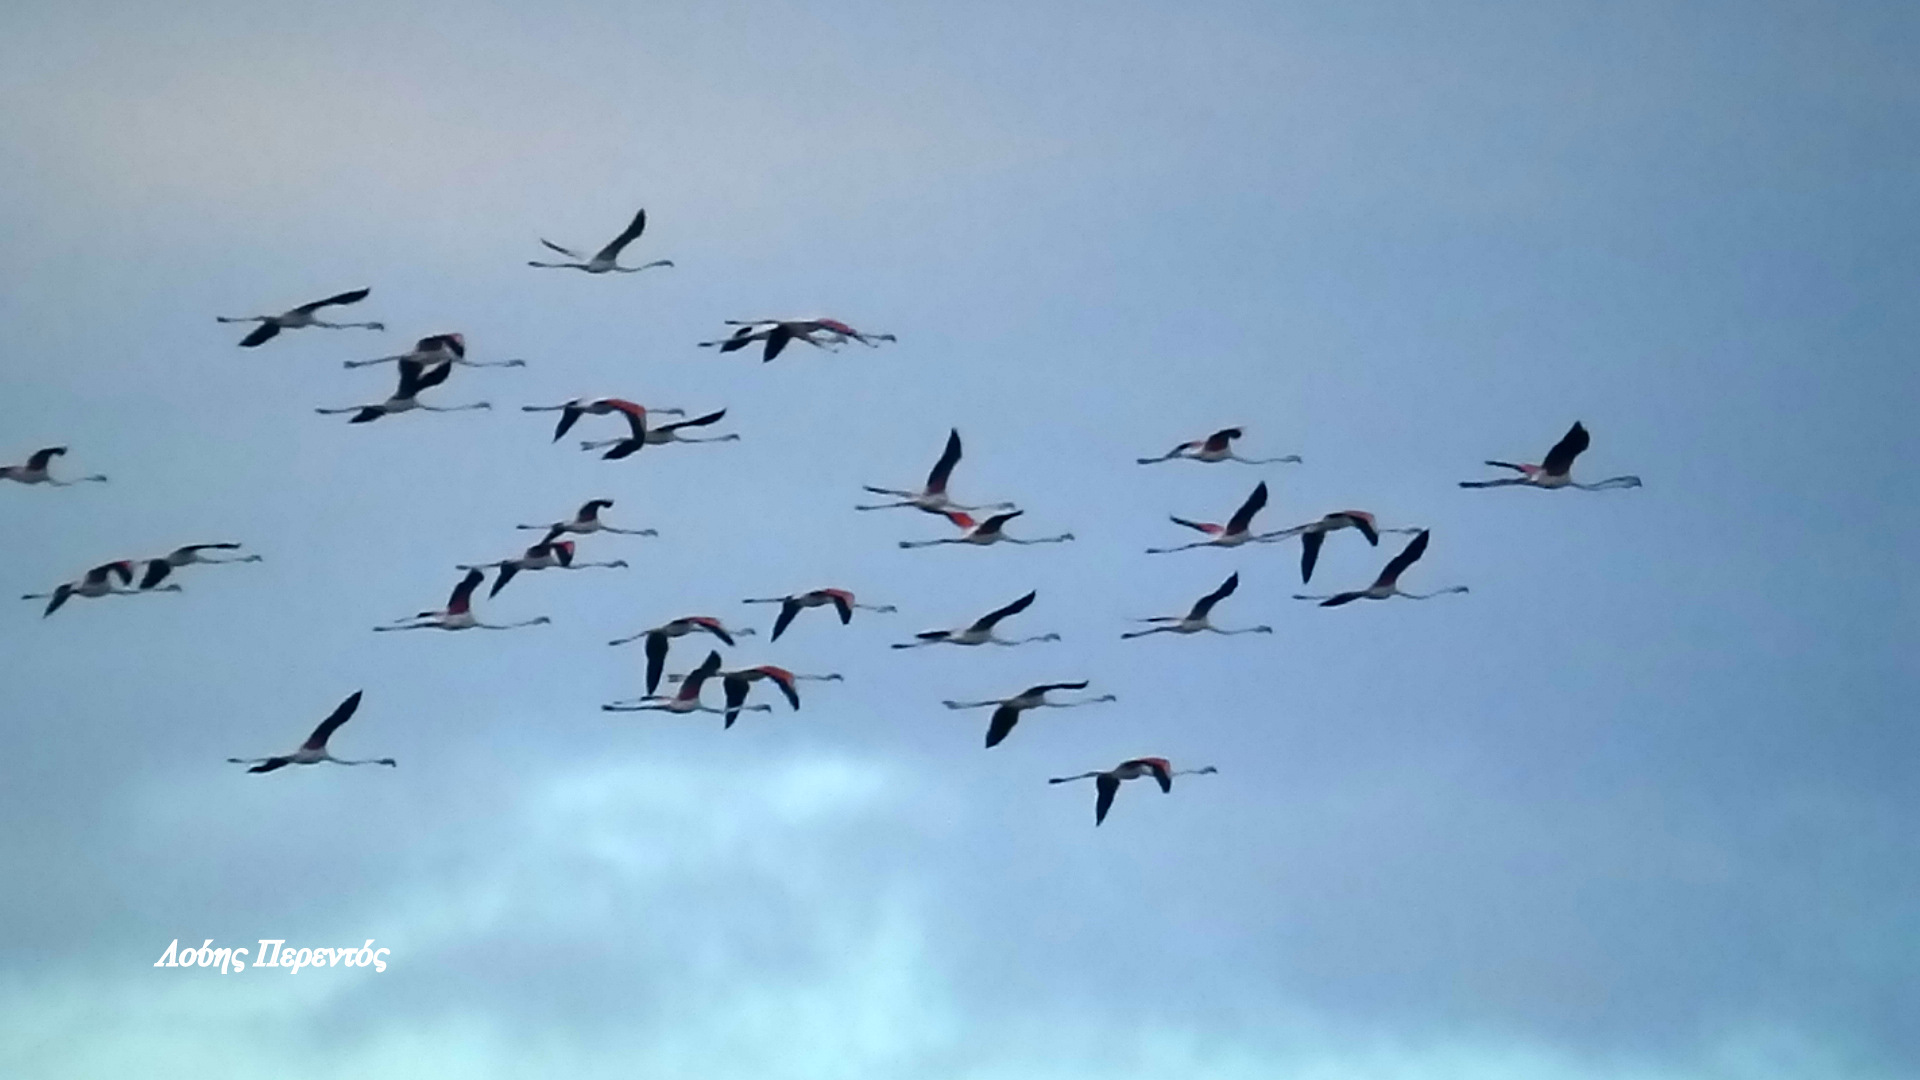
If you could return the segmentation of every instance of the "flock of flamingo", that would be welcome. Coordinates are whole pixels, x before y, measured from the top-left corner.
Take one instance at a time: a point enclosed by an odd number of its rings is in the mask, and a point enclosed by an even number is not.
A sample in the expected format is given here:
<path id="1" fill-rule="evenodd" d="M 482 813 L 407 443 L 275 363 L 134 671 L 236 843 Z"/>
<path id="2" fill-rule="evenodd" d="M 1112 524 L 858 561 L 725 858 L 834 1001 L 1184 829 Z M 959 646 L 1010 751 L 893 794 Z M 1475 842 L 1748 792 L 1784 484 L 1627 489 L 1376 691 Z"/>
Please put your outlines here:
<path id="1" fill-rule="evenodd" d="M 798 674 L 772 664 L 726 670 L 717 647 L 683 674 L 666 673 L 673 638 L 702 634 L 727 647 L 756 631 L 707 616 L 684 616 L 609 642 L 613 647 L 643 641 L 646 694 L 601 706 L 607 712 L 712 713 L 730 729 L 742 711 L 770 711 L 771 705 L 748 702 L 754 683 L 770 682 L 793 710 L 800 708 L 799 681 L 842 681 L 840 674 Z M 1328 535 L 1351 529 L 1373 547 L 1388 533 L 1413 536 L 1368 586 L 1324 595 L 1296 594 L 1295 598 L 1334 608 L 1359 600 L 1424 599 L 1468 591 L 1463 584 L 1420 593 L 1403 590 L 1399 580 L 1426 554 L 1431 532 L 1417 528 L 1382 528 L 1368 511 L 1342 510 L 1291 528 L 1260 532 L 1253 525 L 1269 499 L 1262 480 L 1222 524 L 1171 516 L 1171 521 L 1204 537 L 1178 546 L 1146 549 L 1152 554 L 1301 540 L 1301 581 L 1309 583 Z M 652 529 L 622 529 L 601 519 L 615 501 L 595 497 L 567 520 L 516 527 L 544 534 L 540 540 L 509 558 L 457 566 L 464 573 L 443 606 L 375 627 L 375 631 L 513 629 L 549 623 L 547 616 L 506 623 L 484 622 L 474 611 L 475 593 L 493 571 L 489 600 L 524 572 L 627 567 L 625 560 L 583 561 L 568 536 L 655 535 Z M 951 537 L 899 542 L 902 549 L 954 544 L 1050 544 L 1074 541 L 1073 533 L 1019 539 L 1004 530 L 1026 512 L 1009 503 L 960 504 L 948 494 L 949 481 L 964 452 L 959 431 L 950 429 L 943 451 L 917 491 L 870 486 L 865 491 L 894 500 L 855 506 L 860 512 L 905 507 L 944 518 L 958 530 Z M 625 432 L 579 443 L 607 460 L 622 460 L 650 446 L 736 440 L 737 434 L 698 434 L 725 419 L 724 408 L 688 419 L 681 409 L 652 408 L 621 398 L 580 398 L 557 404 L 522 406 L 524 412 L 559 412 L 551 441 L 558 442 L 585 417 L 619 416 Z M 418 396 L 446 382 L 455 367 L 523 367 L 525 360 L 469 360 L 461 333 L 422 337 L 408 353 L 344 362 L 348 368 L 395 363 L 399 385 L 381 402 L 316 409 L 322 415 L 350 414 L 355 425 L 411 411 L 450 412 L 491 409 L 488 401 L 436 406 Z M 43 618 L 61 610 L 70 600 L 183 591 L 173 572 L 195 565 L 259 561 L 234 542 L 185 545 L 163 555 L 105 563 L 28 600 L 45 600 Z M 773 361 L 795 340 L 829 351 L 852 341 L 873 348 L 895 336 L 862 332 L 836 319 L 817 318 L 729 321 L 726 337 L 697 344 L 727 354 L 760 342 L 762 362 Z M 1588 430 L 1577 421 L 1537 464 L 1487 460 L 1514 475 L 1459 482 L 1462 489 L 1515 486 L 1596 491 L 1640 486 L 1638 476 L 1620 476 L 1587 485 L 1572 479 L 1573 461 L 1590 446 Z M 1086 691 L 1089 681 L 1038 684 L 1007 698 L 942 702 L 952 710 L 992 709 L 984 744 L 991 749 L 1011 735 L 1023 712 L 1043 708 L 1071 708 L 1116 700 L 1109 694 L 1055 702 L 1049 693 Z M 380 321 L 329 322 L 322 312 L 358 304 L 371 294 L 363 287 L 268 315 L 218 318 L 219 323 L 257 323 L 238 345 L 257 348 L 286 331 L 308 328 L 385 330 Z M 254 774 L 319 763 L 396 765 L 392 758 L 343 759 L 332 756 L 328 740 L 355 714 L 363 696 L 356 690 L 290 752 L 258 758 L 228 758 Z M 892 648 L 1026 644 L 1060 640 L 1057 634 L 1001 637 L 999 625 L 1029 609 L 1038 595 L 1033 590 L 961 627 L 924 631 Z M 1049 784 L 1095 781 L 1095 826 L 1103 823 L 1122 782 L 1150 776 L 1164 794 L 1177 776 L 1213 774 L 1215 766 L 1178 770 L 1165 758 L 1140 756 L 1107 769 L 1051 778 Z M 807 609 L 829 606 L 844 625 L 859 611 L 893 613 L 893 606 L 863 604 L 842 588 L 820 588 L 784 596 L 746 598 L 742 603 L 780 606 L 767 640 L 776 642 Z M 673 266 L 669 259 L 621 266 L 619 257 L 646 229 L 643 209 L 619 235 L 590 257 L 542 238 L 540 244 L 572 261 L 529 261 L 530 267 L 572 269 L 595 275 Z M 1240 585 L 1236 571 L 1184 613 L 1141 619 L 1147 628 L 1123 633 L 1124 640 L 1162 633 L 1271 634 L 1266 624 L 1226 630 L 1211 623 L 1212 610 Z M 1244 430 L 1229 427 L 1136 462 L 1144 466 L 1179 460 L 1259 466 L 1301 463 L 1297 455 L 1249 459 L 1233 449 Z M 102 474 L 59 479 L 53 469 L 66 446 L 36 450 L 23 464 L 0 466 L 0 479 L 55 488 L 108 481 Z M 718 708 L 703 702 L 704 686 L 717 677 L 724 695 Z M 661 693 L 663 679 L 678 689 Z"/>

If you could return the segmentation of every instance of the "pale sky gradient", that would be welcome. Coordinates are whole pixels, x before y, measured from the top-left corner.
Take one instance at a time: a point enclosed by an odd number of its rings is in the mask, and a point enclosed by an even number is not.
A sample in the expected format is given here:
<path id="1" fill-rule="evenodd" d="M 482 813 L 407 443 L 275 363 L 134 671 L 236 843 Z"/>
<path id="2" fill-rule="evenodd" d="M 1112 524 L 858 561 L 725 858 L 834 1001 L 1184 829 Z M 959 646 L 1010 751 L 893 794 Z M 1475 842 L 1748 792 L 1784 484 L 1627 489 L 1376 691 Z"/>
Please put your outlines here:
<path id="1" fill-rule="evenodd" d="M 27 1078 L 482 1077 L 1560 1080 L 1893 1080 L 1920 1072 L 1920 796 L 1915 796 L 1916 272 L 1920 14 L 1896 4 L 701 4 L 16 4 L 0 13 L 0 460 L 66 443 L 65 469 L 113 480 L 70 490 L 0 487 L 6 591 L 37 592 L 105 560 L 238 539 L 266 562 L 183 572 L 184 595 L 15 608 L 0 624 L 0 1061 Z M 640 653 L 604 641 L 685 613 L 767 626 L 741 599 L 828 585 L 902 609 L 839 628 L 824 611 L 727 656 L 848 678 L 803 686 L 804 711 L 719 720 L 607 716 L 596 705 L 640 692 Z M 1167 513 L 1219 520 L 1264 476 L 1272 528 L 1353 506 L 1434 532 L 1409 588 L 1469 584 L 1470 595 L 1323 611 L 1298 602 L 1297 546 L 1142 555 L 1184 537 Z M 522 576 L 486 612 L 555 622 L 520 634 L 374 635 L 369 626 L 443 602 L 457 563 L 500 558 L 591 496 L 661 538 L 584 537 L 582 558 L 628 558 L 632 570 Z M 955 425 L 968 441 L 955 492 L 1024 505 L 1023 535 L 1078 534 L 1057 547 L 898 551 L 942 523 L 908 511 L 854 514 L 860 484 L 916 484 Z M 582 455 L 516 406 L 606 393 L 727 414 L 740 443 L 651 449 L 621 464 Z M 448 330 L 525 370 L 458 370 L 439 401 L 492 400 L 495 411 L 349 425 L 311 409 L 382 398 L 392 373 L 339 367 Z M 389 971 L 155 971 L 168 941 L 390 946 Z M 727 319 L 812 312 L 899 335 L 896 346 L 719 357 L 695 347 Z M 1641 474 L 1635 492 L 1460 491 L 1487 456 L 1535 460 L 1577 418 L 1594 432 L 1582 475 Z M 251 352 L 212 316 L 273 310 L 363 284 L 388 332 L 300 330 Z M 1118 703 L 1029 717 L 1002 747 L 981 751 L 985 716 L 938 705 L 1083 676 Z M 540 236 L 595 247 L 641 205 L 653 223 L 631 254 L 676 268 L 603 278 L 525 268 Z M 334 748 L 401 767 L 245 773 L 222 760 L 288 749 L 349 691 L 367 699 Z M 1089 789 L 1043 782 L 1148 753 L 1222 769 L 1163 796 L 1135 782 L 1095 831 Z M 1032 588 L 1040 600 L 1009 628 L 1065 638 L 1017 650 L 887 649 L 916 630 L 960 624 Z M 1128 618 L 1180 611 L 1235 569 L 1244 583 L 1216 616 L 1273 636 L 1118 641 Z M 1300 467 L 1131 463 L 1233 422 L 1251 455 L 1303 454 Z M 1331 537 L 1313 591 L 1364 585 L 1392 552 Z"/>

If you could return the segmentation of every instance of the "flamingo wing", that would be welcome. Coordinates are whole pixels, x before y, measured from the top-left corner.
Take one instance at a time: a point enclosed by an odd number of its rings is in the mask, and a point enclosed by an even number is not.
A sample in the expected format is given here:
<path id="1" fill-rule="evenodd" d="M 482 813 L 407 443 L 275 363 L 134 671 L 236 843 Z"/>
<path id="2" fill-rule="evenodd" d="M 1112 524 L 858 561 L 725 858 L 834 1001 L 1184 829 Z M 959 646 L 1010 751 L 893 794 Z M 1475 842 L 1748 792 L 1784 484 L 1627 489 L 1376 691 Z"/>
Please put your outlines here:
<path id="1" fill-rule="evenodd" d="M 43 618 L 52 614 L 64 605 L 73 592 L 73 586 L 69 583 L 63 583 L 55 588 L 48 604 L 43 611 Z"/>
<path id="2" fill-rule="evenodd" d="M 1214 523 L 1206 523 L 1193 521 L 1170 515 L 1170 520 L 1178 524 L 1211 536 L 1216 536 L 1223 532 L 1223 527 Z"/>
<path id="3" fill-rule="evenodd" d="M 670 644 L 670 640 L 666 634 L 655 631 L 647 635 L 644 646 L 646 662 L 646 687 L 649 694 L 655 693 L 659 685 Z"/>
<path id="4" fill-rule="evenodd" d="M 1206 452 L 1220 452 L 1227 449 L 1231 440 L 1238 438 L 1243 434 L 1243 429 L 1236 427 L 1230 427 L 1216 432 L 1209 436 L 1204 442 L 1202 449 Z"/>
<path id="5" fill-rule="evenodd" d="M 1111 773 L 1101 773 L 1096 778 L 1096 826 L 1102 824 L 1111 806 L 1121 781 Z"/>
<path id="6" fill-rule="evenodd" d="M 578 252 L 561 246 L 543 238 L 538 242 L 549 249 L 567 257 L 579 260 L 583 260 L 583 256 Z"/>
<path id="7" fill-rule="evenodd" d="M 697 700 L 704 682 L 720 671 L 721 658 L 717 650 L 710 650 L 708 657 L 704 659 L 700 665 L 691 671 L 684 677 L 681 688 L 677 696 L 684 700 Z"/>
<path id="8" fill-rule="evenodd" d="M 1170 763 L 1166 759 L 1158 758 L 1135 759 L 1122 763 L 1121 769 L 1132 767 L 1143 770 L 1152 775 L 1164 793 L 1170 792 L 1172 784 L 1172 772 Z"/>
<path id="9" fill-rule="evenodd" d="M 414 397 L 418 392 L 430 384 L 424 381 L 428 366 L 425 362 L 409 358 L 403 358 L 398 361 L 399 381 L 394 396 L 401 399 Z"/>
<path id="10" fill-rule="evenodd" d="M 736 720 L 750 692 L 750 683 L 747 679 L 734 675 L 728 675 L 722 682 L 725 701 L 725 717 L 723 727 L 730 728 Z"/>
<path id="11" fill-rule="evenodd" d="M 205 550 L 238 550 L 242 545 L 236 542 L 218 542 L 187 545 L 177 548 L 170 554 L 174 556 L 189 557 L 197 552 Z"/>
<path id="12" fill-rule="evenodd" d="M 465 349 L 463 336 L 457 333 L 450 333 L 425 337 L 417 341 L 414 351 L 420 353 L 448 352 L 457 357 L 464 358 Z"/>
<path id="13" fill-rule="evenodd" d="M 978 631 L 990 631 L 999 621 L 1026 610 L 1036 599 L 1037 594 L 1036 590 L 982 617 L 969 628 Z"/>
<path id="14" fill-rule="evenodd" d="M 623 232 L 598 252 L 595 257 L 598 260 L 614 261 L 625 247 L 644 232 L 647 222 L 645 209 L 641 209 Z"/>
<path id="15" fill-rule="evenodd" d="M 691 419 L 660 426 L 659 430 L 666 431 L 671 431 L 683 428 L 701 427 L 713 424 L 724 418 L 726 410 L 722 409 L 712 413 Z"/>
<path id="16" fill-rule="evenodd" d="M 1246 531 L 1255 515 L 1266 505 L 1268 498 L 1267 484 L 1263 480 L 1254 490 L 1232 517 L 1227 526 L 1227 532 L 1234 533 Z"/>
<path id="17" fill-rule="evenodd" d="M 800 709 L 800 701 L 793 674 L 784 669 L 768 665 L 756 669 L 776 685 L 794 710 Z"/>
<path id="18" fill-rule="evenodd" d="M 452 591 L 447 607 L 448 613 L 459 613 L 467 611 L 470 607 L 471 595 L 484 578 L 484 573 L 477 568 L 469 571 L 460 583 Z"/>
<path id="19" fill-rule="evenodd" d="M 976 533 L 981 535 L 999 533 L 1007 522 L 1024 514 L 1024 510 L 1014 510 L 1009 512 L 993 515 L 979 525 Z"/>
<path id="20" fill-rule="evenodd" d="M 1576 457 L 1587 449 L 1590 443 L 1590 436 L 1582 424 L 1578 420 L 1548 453 L 1542 463 L 1542 469 L 1547 475 L 1560 476 L 1568 474 Z"/>
<path id="21" fill-rule="evenodd" d="M 928 475 L 925 490 L 929 493 L 944 492 L 953 469 L 961 459 L 963 453 L 961 439 L 956 428 L 951 430 L 942 454 Z"/>
<path id="22" fill-rule="evenodd" d="M 754 325 L 743 325 L 738 329 L 727 339 L 719 344 L 719 351 L 723 353 L 736 351 L 744 347 L 756 338 L 759 334 Z"/>
<path id="23" fill-rule="evenodd" d="M 165 559 L 150 559 L 147 564 L 147 569 L 138 586 L 140 590 L 150 590 L 161 583 L 171 572 L 172 568 L 171 563 Z"/>
<path id="24" fill-rule="evenodd" d="M 795 599 L 790 598 L 783 602 L 770 637 L 770 641 L 776 641 L 792 622 L 803 606 Z"/>
<path id="25" fill-rule="evenodd" d="M 440 360 L 424 364 L 417 377 L 418 381 L 415 392 L 443 384 L 450 376 L 453 370 L 452 362 Z"/>
<path id="26" fill-rule="evenodd" d="M 1386 585 L 1394 583 L 1402 573 L 1420 559 L 1429 544 L 1429 530 L 1422 530 L 1406 547 L 1389 562 L 1376 581 L 1375 585 Z"/>
<path id="27" fill-rule="evenodd" d="M 763 355 L 763 362 L 770 362 L 782 352 L 795 335 L 789 325 L 785 323 L 778 323 L 767 333 Z"/>
<path id="28" fill-rule="evenodd" d="M 610 406 L 623 415 L 629 424 L 632 442 L 644 443 L 647 429 L 646 411 L 644 407 L 632 402 L 619 399 L 609 399 Z"/>
<path id="29" fill-rule="evenodd" d="M 990 719 L 990 723 L 985 739 L 985 747 L 990 749 L 1002 742 L 1015 727 L 1019 718 L 1020 710 L 1008 704 L 1002 704 L 996 708 Z"/>
<path id="30" fill-rule="evenodd" d="M 270 319 L 263 322 L 249 333 L 238 343 L 240 347 L 252 348 L 260 345 L 280 334 L 281 328 L 277 321 Z"/>
<path id="31" fill-rule="evenodd" d="M 310 314 L 324 307 L 357 303 L 370 295 L 370 288 L 362 288 L 338 294 L 298 306 L 292 311 Z"/>
<path id="32" fill-rule="evenodd" d="M 361 702 L 362 692 L 356 691 L 335 708 L 331 714 L 316 727 L 303 745 L 303 749 L 318 750 L 323 748 L 332 733 L 351 718 Z"/>
<path id="33" fill-rule="evenodd" d="M 1326 535 L 1323 531 L 1312 531 L 1302 534 L 1301 574 L 1303 583 L 1310 581 L 1315 566 Z"/>
<path id="34" fill-rule="evenodd" d="M 583 410 L 570 404 L 562 408 L 561 415 L 554 432 L 553 441 L 556 442 L 566 434 L 575 424 L 583 414 Z"/>
<path id="35" fill-rule="evenodd" d="M 37 472 L 45 470 L 53 457 L 63 455 L 67 452 L 67 448 L 62 446 L 45 448 L 38 450 L 29 458 L 26 466 L 28 470 Z"/>
<path id="36" fill-rule="evenodd" d="M 1189 618 L 1197 620 L 1206 618 L 1212 607 L 1235 591 L 1239 583 L 1238 573 L 1234 572 L 1220 586 L 1196 602 L 1191 610 Z"/>
<path id="37" fill-rule="evenodd" d="M 849 624 L 853 615 L 853 597 L 849 594 L 838 590 L 834 590 L 827 593 L 838 614 L 843 625 Z"/>
<path id="38" fill-rule="evenodd" d="M 130 584 L 132 580 L 132 564 L 124 560 L 98 566 L 88 571 L 84 578 L 89 584 L 106 583 L 110 576 L 119 576 L 123 585 Z"/>

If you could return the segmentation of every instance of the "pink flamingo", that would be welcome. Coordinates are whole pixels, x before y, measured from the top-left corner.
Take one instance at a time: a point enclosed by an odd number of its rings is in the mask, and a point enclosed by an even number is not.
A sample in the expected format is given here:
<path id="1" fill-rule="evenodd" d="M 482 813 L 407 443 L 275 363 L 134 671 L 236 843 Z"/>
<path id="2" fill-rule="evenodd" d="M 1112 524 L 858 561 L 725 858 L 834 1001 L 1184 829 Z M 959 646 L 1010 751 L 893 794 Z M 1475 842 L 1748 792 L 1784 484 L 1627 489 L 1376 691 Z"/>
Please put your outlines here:
<path id="1" fill-rule="evenodd" d="M 1016 725 L 1022 712 L 1037 708 L 1069 708 L 1118 700 L 1115 695 L 1107 694 L 1072 702 L 1057 702 L 1046 700 L 1047 692 L 1059 690 L 1085 690 L 1089 685 L 1088 681 L 1069 682 L 1034 685 L 1009 698 L 973 702 L 943 701 L 944 707 L 954 710 L 994 707 L 985 739 L 985 747 L 990 749 L 1002 742 Z"/>
<path id="2" fill-rule="evenodd" d="M 955 510 L 946 510 L 942 514 L 963 531 L 962 536 L 923 541 L 900 541 L 899 546 L 904 549 L 920 548 L 946 544 L 963 544 L 981 546 L 1004 542 L 1020 545 L 1046 544 L 1073 541 L 1076 537 L 1070 532 L 1050 537 L 1030 539 L 1018 539 L 1004 534 L 1003 526 L 1013 519 L 1023 515 L 1026 511 L 1016 510 L 993 515 L 982 521 L 977 521 L 968 514 Z"/>
<path id="3" fill-rule="evenodd" d="M 844 589 L 822 588 L 803 593 L 771 598 L 751 598 L 741 601 L 746 604 L 780 604 L 781 608 L 770 635 L 770 641 L 777 641 L 801 610 L 831 604 L 836 609 L 843 625 L 850 623 L 854 610 L 866 610 L 878 613 L 894 613 L 897 609 L 891 605 L 867 605 L 856 602 L 854 594 Z"/>
<path id="4" fill-rule="evenodd" d="M 698 347 L 717 347 L 720 353 L 736 351 L 755 341 L 764 341 L 763 362 L 769 362 L 782 352 L 791 341 L 800 340 L 816 347 L 829 349 L 852 340 L 876 348 L 880 342 L 894 342 L 895 335 L 863 333 L 840 321 L 822 317 L 806 319 L 786 320 L 725 321 L 725 325 L 739 328 L 725 339 L 698 343 Z"/>
<path id="5" fill-rule="evenodd" d="M 543 238 L 539 239 L 542 245 L 574 261 L 559 263 L 529 261 L 528 266 L 543 268 L 570 268 L 597 275 L 612 272 L 632 273 L 651 268 L 674 266 L 670 260 L 658 260 L 631 267 L 619 266 L 617 260 L 625 247 L 643 234 L 647 223 L 646 211 L 641 208 L 625 230 L 589 259 L 579 252 L 563 247 Z"/>
<path id="6" fill-rule="evenodd" d="M 1408 593 L 1399 589 L 1397 582 L 1399 576 L 1421 558 L 1428 545 L 1429 531 L 1421 530 L 1407 546 L 1389 562 L 1372 585 L 1365 589 L 1322 596 L 1295 595 L 1295 599 L 1319 601 L 1321 607 L 1338 607 L 1359 599 L 1389 599 L 1396 596 L 1416 600 L 1422 600 L 1441 595 L 1468 592 L 1467 586 L 1454 586 L 1423 594 Z"/>
<path id="7" fill-rule="evenodd" d="M 1282 533 L 1252 534 L 1250 528 L 1253 518 L 1266 505 L 1268 498 L 1267 486 L 1263 480 L 1252 492 L 1225 525 L 1194 521 L 1170 515 L 1172 522 L 1206 534 L 1209 539 L 1169 548 L 1149 548 L 1146 553 L 1169 553 L 1201 547 L 1236 547 L 1249 542 L 1264 543 L 1279 538 Z"/>
<path id="8" fill-rule="evenodd" d="M 277 336 L 281 331 L 311 327 L 334 328 L 363 328 L 375 330 L 385 330 L 384 324 L 379 322 L 332 323 L 321 320 L 316 313 L 329 306 L 342 306 L 357 303 L 369 295 L 371 289 L 361 288 L 304 304 L 276 315 L 243 317 L 216 317 L 217 322 L 225 324 L 256 322 L 261 324 L 239 342 L 240 347 L 256 347 Z"/>
<path id="9" fill-rule="evenodd" d="M 1059 784 L 1094 778 L 1097 792 L 1095 811 L 1097 827 L 1102 823 L 1122 782 L 1150 775 L 1159 785 L 1163 793 L 1171 792 L 1173 778 L 1179 775 L 1204 775 L 1218 773 L 1217 767 L 1209 766 L 1191 770 L 1174 770 L 1168 760 L 1163 758 L 1142 758 L 1125 761 L 1111 770 L 1090 772 L 1071 776 L 1048 779 L 1050 784 Z"/>
<path id="10" fill-rule="evenodd" d="M 377 631 L 393 631 L 419 629 L 438 629 L 453 631 L 473 629 L 504 630 L 551 623 L 550 617 L 541 616 L 528 620 L 505 624 L 490 624 L 479 621 L 471 609 L 472 593 L 484 579 L 484 573 L 478 569 L 471 569 L 451 593 L 447 606 L 441 610 L 422 612 L 391 624 L 373 627 Z"/>
<path id="11" fill-rule="evenodd" d="M 649 694 L 656 692 L 664 670 L 664 664 L 673 638 L 699 632 L 710 634 L 730 647 L 734 645 L 734 636 L 751 636 L 755 631 L 751 628 L 729 631 L 718 618 L 704 616 L 686 616 L 647 630 L 610 641 L 609 646 L 619 646 L 644 638 L 644 649 L 647 662 L 646 687 Z"/>
<path id="12" fill-rule="evenodd" d="M 326 762 L 350 766 L 365 764 L 375 764 L 393 767 L 398 763 L 391 758 L 348 760 L 332 757 L 326 745 L 332 734 L 353 716 L 361 701 L 362 691 L 357 691 L 346 699 L 316 728 L 299 748 L 289 754 L 257 759 L 228 758 L 227 762 L 252 765 L 248 773 L 261 773 L 270 772 L 291 764 L 308 765 Z"/>
<path id="13" fill-rule="evenodd" d="M 1483 481 L 1465 481 L 1458 484 L 1464 488 L 1485 488 L 1509 486 L 1531 486 L 1544 489 L 1571 487 L 1588 491 L 1595 491 L 1643 486 L 1640 478 L 1632 475 L 1617 476 L 1592 484 L 1581 484 L 1572 480 L 1570 471 L 1575 459 L 1589 447 L 1590 434 L 1577 420 L 1562 439 L 1551 448 L 1540 465 L 1487 460 L 1485 464 L 1517 471 L 1520 476 Z"/>
<path id="14" fill-rule="evenodd" d="M 874 494 L 895 496 L 904 501 L 883 504 L 857 505 L 856 510 L 866 511 L 889 508 L 910 507 L 931 513 L 944 513 L 949 510 L 967 511 L 1012 509 L 1014 504 L 1005 502 L 971 506 L 961 505 L 952 501 L 947 493 L 947 485 L 952 471 L 962 457 L 962 444 L 956 428 L 951 430 L 942 455 L 929 473 L 924 487 L 917 492 L 863 485 L 863 489 Z"/>
<path id="15" fill-rule="evenodd" d="M 0 478 L 28 485 L 43 484 L 54 487 L 66 487 L 88 482 L 106 482 L 108 478 L 104 475 L 96 474 L 69 481 L 56 480 L 50 473 L 50 464 L 53 458 L 65 455 L 68 449 L 63 446 L 42 448 L 31 455 L 25 465 L 0 465 Z"/>
<path id="16" fill-rule="evenodd" d="M 1264 459 L 1248 459 L 1237 456 L 1231 449 L 1231 442 L 1244 434 L 1241 427 L 1230 427 L 1215 432 L 1205 439 L 1181 443 L 1160 457 L 1137 458 L 1137 462 L 1143 465 L 1181 459 L 1210 463 L 1229 461 L 1257 465 L 1275 463 L 1301 463 L 1301 457 L 1293 455 Z"/>

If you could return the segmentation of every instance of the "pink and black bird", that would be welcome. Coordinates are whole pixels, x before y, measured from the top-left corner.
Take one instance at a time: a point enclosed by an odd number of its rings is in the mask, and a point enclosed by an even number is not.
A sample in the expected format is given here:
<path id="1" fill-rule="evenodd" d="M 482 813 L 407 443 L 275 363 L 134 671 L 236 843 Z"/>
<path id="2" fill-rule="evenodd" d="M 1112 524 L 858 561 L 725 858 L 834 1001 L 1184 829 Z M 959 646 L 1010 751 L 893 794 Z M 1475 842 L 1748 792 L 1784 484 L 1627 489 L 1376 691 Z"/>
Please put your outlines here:
<path id="1" fill-rule="evenodd" d="M 361 288 L 304 304 L 276 315 L 241 317 L 217 317 L 217 321 L 226 324 L 256 322 L 261 324 L 241 340 L 239 346 L 249 348 L 256 347 L 272 339 L 282 331 L 312 327 L 331 328 L 360 328 L 384 330 L 384 324 L 377 322 L 333 323 L 321 320 L 316 313 L 330 306 L 343 306 L 358 303 L 369 295 L 371 289 Z"/>
<path id="2" fill-rule="evenodd" d="M 1170 793 L 1174 777 L 1181 775 L 1202 775 L 1218 773 L 1217 767 L 1209 766 L 1191 770 L 1174 770 L 1168 760 L 1163 758 L 1142 758 L 1124 761 L 1111 770 L 1090 772 L 1066 777 L 1052 778 L 1047 782 L 1054 784 L 1068 783 L 1084 779 L 1095 779 L 1097 793 L 1095 810 L 1096 826 L 1102 824 L 1110 809 L 1114 798 L 1122 782 L 1148 776 L 1153 778 L 1163 793 Z"/>

